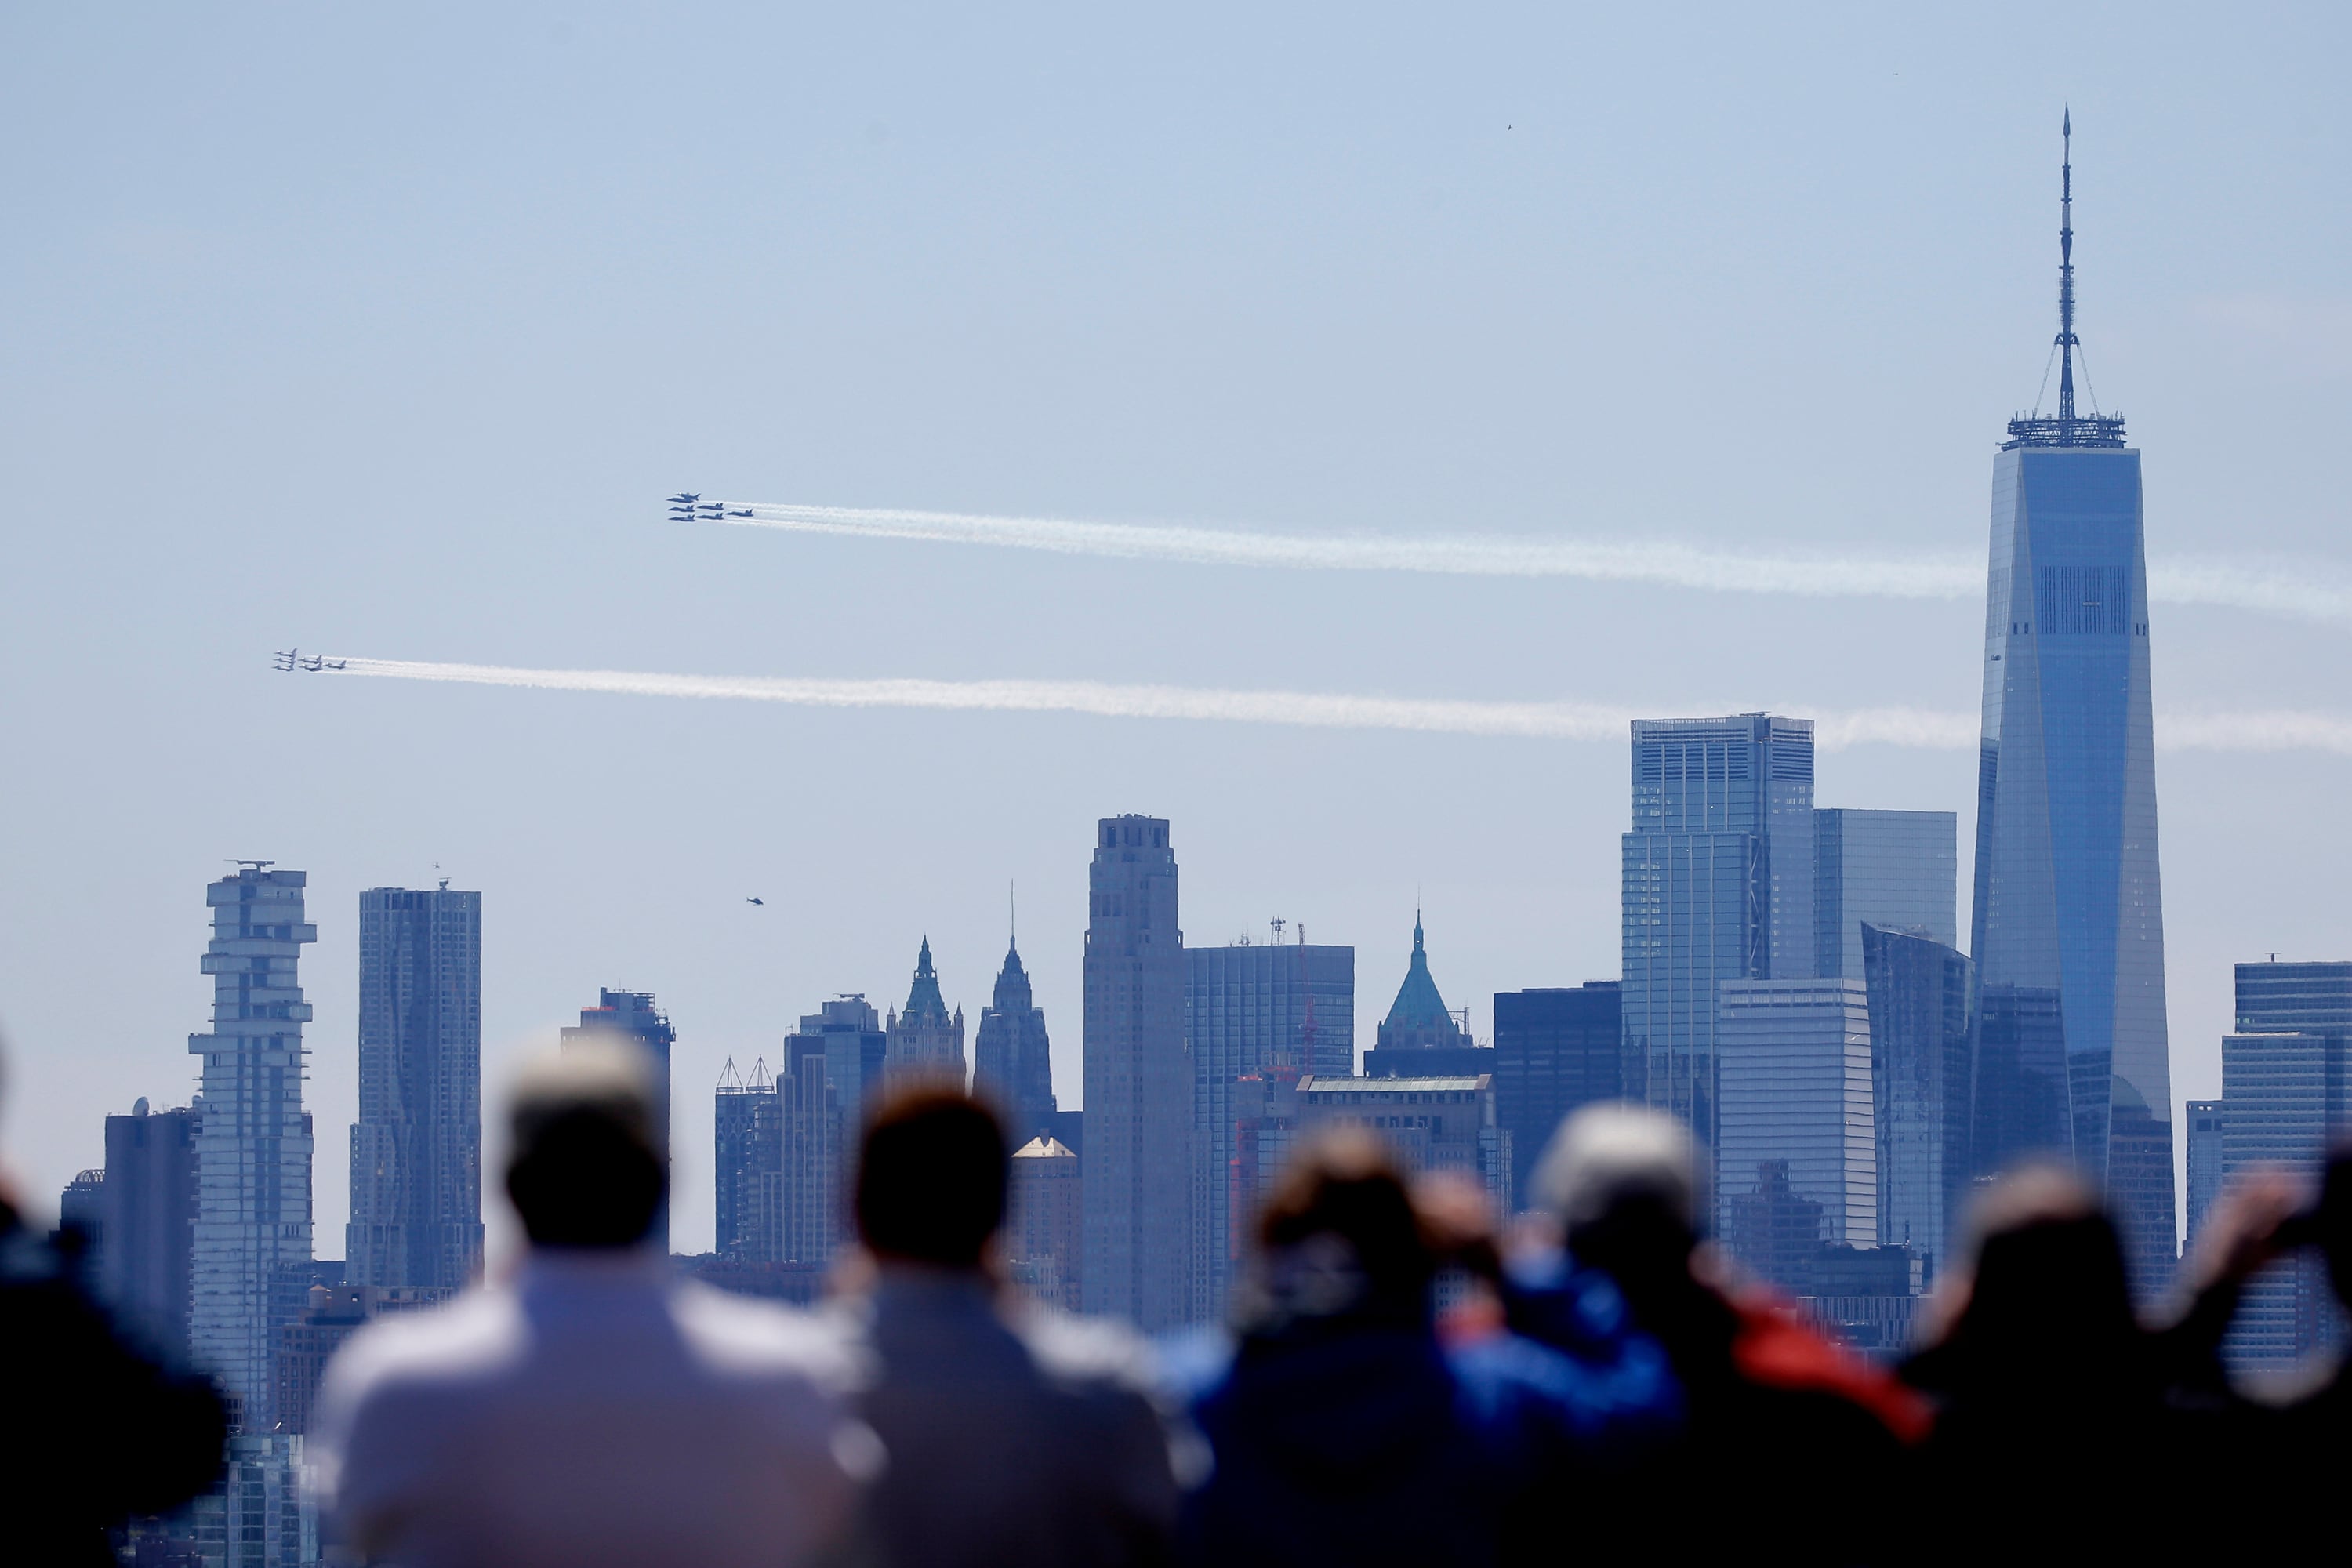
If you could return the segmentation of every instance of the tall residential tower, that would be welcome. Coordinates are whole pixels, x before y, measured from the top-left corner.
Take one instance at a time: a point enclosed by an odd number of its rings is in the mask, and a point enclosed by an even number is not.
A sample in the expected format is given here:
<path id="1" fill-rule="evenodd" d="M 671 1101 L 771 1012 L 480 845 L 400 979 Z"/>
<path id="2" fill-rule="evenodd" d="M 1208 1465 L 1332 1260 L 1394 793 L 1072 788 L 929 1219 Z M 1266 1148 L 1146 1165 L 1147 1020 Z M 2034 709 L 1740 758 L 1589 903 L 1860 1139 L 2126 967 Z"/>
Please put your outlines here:
<path id="1" fill-rule="evenodd" d="M 273 869 L 271 861 L 243 861 L 238 871 L 207 887 L 215 931 L 200 966 L 215 983 L 212 1033 L 189 1037 L 189 1050 L 201 1059 L 200 1110 L 195 1145 L 199 1193 L 192 1245 L 190 1352 L 199 1366 L 219 1377 L 247 1432 L 267 1432 L 275 1382 L 273 1351 L 279 1324 L 274 1307 L 290 1285 L 306 1290 L 312 1255 L 312 1121 L 301 1103 L 305 1053 L 300 1027 L 313 1014 L 299 985 L 299 948 L 317 940 L 316 927 L 304 920 L 304 872 Z"/>
<path id="2" fill-rule="evenodd" d="M 2122 416 L 2077 413 L 2070 154 L 2063 170 L 2058 412 L 2014 418 L 1995 460 L 1972 940 L 1976 974 L 1974 1163 L 1983 1173 L 2038 1152 L 2068 1155 L 2109 1194 L 2143 1295 L 2168 1281 L 2177 1242 L 2139 453 L 2126 446 Z"/>
<path id="3" fill-rule="evenodd" d="M 480 893 L 374 888 L 360 896 L 359 1107 L 351 1135 L 351 1219 L 347 1228 L 345 1281 L 353 1286 L 405 1287 L 455 1292 L 479 1272 L 483 1245 L 480 1195 Z"/>

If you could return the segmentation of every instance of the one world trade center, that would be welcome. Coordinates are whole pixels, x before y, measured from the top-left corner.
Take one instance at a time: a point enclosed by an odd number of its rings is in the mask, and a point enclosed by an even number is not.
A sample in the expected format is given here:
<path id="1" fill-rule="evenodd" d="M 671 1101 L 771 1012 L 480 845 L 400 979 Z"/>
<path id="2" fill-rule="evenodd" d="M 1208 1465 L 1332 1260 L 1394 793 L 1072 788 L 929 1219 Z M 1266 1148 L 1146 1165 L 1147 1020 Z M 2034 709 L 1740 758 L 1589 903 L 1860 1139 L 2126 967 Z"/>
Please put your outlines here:
<path id="1" fill-rule="evenodd" d="M 2067 1157 L 2105 1188 L 2123 1234 L 2138 1294 L 2167 1285 L 2176 1256 L 2173 1165 L 2140 463 L 2118 416 L 2077 412 L 2069 118 L 2062 203 L 2058 411 L 2011 419 L 1994 469 L 1973 917 L 1976 973 L 1971 1164 L 1981 1174 L 2037 1154 Z"/>

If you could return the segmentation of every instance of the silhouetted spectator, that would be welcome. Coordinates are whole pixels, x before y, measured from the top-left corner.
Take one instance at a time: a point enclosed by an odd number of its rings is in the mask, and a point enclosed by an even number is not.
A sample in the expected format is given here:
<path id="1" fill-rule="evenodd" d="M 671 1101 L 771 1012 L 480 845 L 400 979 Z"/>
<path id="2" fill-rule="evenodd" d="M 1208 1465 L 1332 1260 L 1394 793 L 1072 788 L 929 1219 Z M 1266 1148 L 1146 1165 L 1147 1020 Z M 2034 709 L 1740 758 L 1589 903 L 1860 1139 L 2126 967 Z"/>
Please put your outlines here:
<path id="1" fill-rule="evenodd" d="M 891 1457 L 890 1468 L 869 1496 L 865 1540 L 886 1563 L 914 1568 L 1102 1568 L 1165 1563 L 1177 1505 L 1168 1430 L 1154 1402 L 1149 1348 L 1118 1325 L 1074 1318 L 1024 1297 L 998 1278 L 997 1237 L 1004 1219 L 1010 1155 L 1000 1122 L 982 1103 L 955 1089 L 922 1089 L 898 1094 L 879 1107 L 865 1132 L 856 1183 L 856 1223 L 875 1270 L 871 1289 L 845 1308 L 861 1326 L 872 1365 L 861 1409 Z"/>
<path id="2" fill-rule="evenodd" d="M 1979 1197 L 1935 1306 L 1944 1324 L 1905 1367 L 1905 1378 L 1934 1395 L 1941 1407 L 1923 1455 L 1922 1514 L 1940 1522 L 1917 1543 L 1927 1562 L 2175 1561 L 2196 1537 L 2197 1522 L 2178 1500 L 2208 1493 L 2227 1413 L 2197 1398 L 2185 1332 L 2152 1333 L 2133 1307 L 2121 1239 L 2092 1189 L 2076 1174 L 2053 1166 L 2013 1172 Z"/>
<path id="3" fill-rule="evenodd" d="M 12 1458 L 0 1462 L 0 1556 L 12 1563 L 71 1565 L 112 1563 L 108 1531 L 131 1518 L 172 1510 L 211 1487 L 222 1473 L 226 1429 L 226 1404 L 209 1381 L 156 1359 L 86 1292 L 73 1247 L 55 1245 L 25 1225 L 16 1194 L 0 1186 L 0 1408 Z"/>
<path id="4" fill-rule="evenodd" d="M 106 1532 L 131 1517 L 169 1511 L 212 1486 L 221 1474 L 226 1428 L 224 1403 L 208 1381 L 152 1360 L 83 1290 L 67 1257 L 24 1225 L 13 1199 L 0 1198 L 0 1400 L 14 1458 L 0 1464 L 0 1530 L 7 1561 L 46 1564 L 109 1564 L 114 1561 Z"/>
<path id="5" fill-rule="evenodd" d="M 858 1479 L 879 1465 L 878 1446 L 845 1406 L 846 1356 L 835 1335 L 807 1316 L 679 1281 L 646 1240 L 666 1192 L 646 1058 L 632 1043 L 580 1044 L 532 1064 L 517 1088 L 507 1188 L 531 1243 L 512 1289 L 474 1289 L 443 1311 L 390 1317 L 360 1331 L 328 1368 L 312 1447 L 322 1500 L 353 1548 L 406 1564 L 586 1568 L 624 1564 L 750 1565 L 799 1563 L 844 1531 Z"/>
<path id="6" fill-rule="evenodd" d="M 1369 1131 L 1330 1132 L 1299 1148 L 1271 1190 L 1258 1225 L 1259 1253 L 1239 1295 L 1239 1341 L 1194 1405 L 1194 1419 L 1213 1450 L 1213 1470 L 1189 1500 L 1182 1538 L 1188 1560 L 1203 1564 L 1344 1563 L 1433 1568 L 1521 1560 L 1541 1506 L 1540 1558 L 1557 1558 L 1580 1514 L 1606 1503 L 1578 1485 L 1594 1474 L 1595 1452 L 1671 1410 L 1674 1388 L 1655 1347 L 1628 1339 L 1588 1364 L 1499 1331 L 1446 1346 L 1436 1331 L 1432 1289 L 1440 1257 L 1386 1148 Z"/>
<path id="7" fill-rule="evenodd" d="M 1896 1539 L 1891 1508 L 1907 1440 L 1925 1430 L 1926 1409 L 1893 1380 L 1784 1314 L 1705 1279 L 1712 1256 L 1699 1245 L 1706 1163 L 1679 1121 L 1631 1104 L 1589 1106 L 1564 1121 L 1536 1171 L 1530 1190 L 1559 1229 L 1559 1248 L 1535 1245 L 1514 1252 L 1506 1272 L 1507 1320 L 1524 1335 L 1572 1348 L 1616 1312 L 1619 1295 L 1635 1322 L 1661 1343 L 1683 1391 L 1684 1426 L 1612 1490 L 1614 1507 L 1579 1521 L 1580 1543 L 1592 1552 L 1692 1561 L 1843 1563 L 1900 1559 L 1913 1548 L 1910 1531 Z"/>
<path id="8" fill-rule="evenodd" d="M 2237 1175 L 2206 1217 L 2188 1269 L 2198 1290 L 2180 1325 L 2167 1337 L 2178 1342 L 2179 1356 L 2202 1373 L 2182 1379 L 2205 1407 L 2221 1409 L 2229 1423 L 2217 1442 L 2205 1445 L 2214 1460 L 2201 1484 L 2220 1495 L 2261 1495 L 2266 1524 L 2285 1540 L 2340 1531 L 2338 1489 L 2352 1452 L 2352 1362 L 2338 1352 L 2331 1363 L 2310 1364 L 2263 1383 L 2259 1403 L 2231 1390 L 2221 1366 L 2220 1346 L 2247 1282 L 2268 1263 L 2303 1246 L 2316 1246 L 2324 1257 L 2335 1295 L 2352 1312 L 2352 1142 L 2332 1151 L 2315 1202 L 2309 1202 L 2308 1184 L 2281 1168 L 2259 1167 Z"/>

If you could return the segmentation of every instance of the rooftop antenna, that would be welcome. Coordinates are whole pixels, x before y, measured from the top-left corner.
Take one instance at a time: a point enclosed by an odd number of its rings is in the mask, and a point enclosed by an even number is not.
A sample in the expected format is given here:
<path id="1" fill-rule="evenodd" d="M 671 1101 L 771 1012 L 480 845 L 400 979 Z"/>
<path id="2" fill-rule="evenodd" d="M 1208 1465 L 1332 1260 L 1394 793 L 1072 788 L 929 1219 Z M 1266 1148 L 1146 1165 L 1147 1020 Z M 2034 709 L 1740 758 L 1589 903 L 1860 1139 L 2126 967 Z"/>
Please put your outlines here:
<path id="1" fill-rule="evenodd" d="M 2060 397 L 2058 415 L 2060 421 L 2073 421 L 2076 416 L 2074 385 L 2074 352 L 2079 342 L 2074 328 L 2075 308 L 2074 269 L 2071 256 L 2073 235 L 2071 225 L 2071 106 L 2062 110 L 2062 224 L 2061 234 L 2062 261 L 2059 299 L 2061 324 L 2056 342 L 2062 355 Z"/>

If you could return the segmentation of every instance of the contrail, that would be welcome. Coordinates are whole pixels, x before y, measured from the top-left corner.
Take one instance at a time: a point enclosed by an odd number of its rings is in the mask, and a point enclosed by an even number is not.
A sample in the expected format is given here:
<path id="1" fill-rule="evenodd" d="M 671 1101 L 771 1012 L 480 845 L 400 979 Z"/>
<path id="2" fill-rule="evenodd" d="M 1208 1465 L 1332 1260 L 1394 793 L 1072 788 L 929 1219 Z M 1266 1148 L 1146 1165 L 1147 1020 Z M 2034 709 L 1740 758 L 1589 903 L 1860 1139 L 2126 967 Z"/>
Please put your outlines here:
<path id="1" fill-rule="evenodd" d="M 1326 728 L 1404 731 L 1496 737 L 1622 742 L 1633 718 L 1658 716 L 1657 710 L 1575 702 L 1502 702 L 1075 681 L 735 677 L 585 669 L 556 669 L 393 660 L 343 655 L 344 673 L 378 678 L 657 697 L 753 700 L 814 707 L 1061 712 L 1108 717 L 1199 720 Z M 2318 713 L 2274 711 L 2167 715 L 2159 721 L 2158 742 L 2171 749 L 2242 751 L 2316 750 L 2352 756 L 2352 719 Z M 1979 742 L 1979 720 L 1969 712 L 1893 707 L 1838 710 L 1786 703 L 1770 710 L 1814 719 L 1817 744 L 1828 751 L 1872 743 L 1942 750 L 1971 750 Z"/>
<path id="2" fill-rule="evenodd" d="M 1491 535 L 1408 536 L 1279 534 L 1187 525 L 1154 525 L 917 510 L 727 501 L 714 521 L 787 531 L 988 545 L 1108 558 L 1264 567 L 1576 579 L 1759 594 L 1962 600 L 1981 596 L 1986 580 L 1983 558 L 1948 554 L 1884 555 L 1727 549 L 1666 542 L 1549 541 Z M 2282 562 L 2253 564 L 2200 557 L 2179 557 L 2150 567 L 2150 594 L 2159 603 L 2224 606 L 2352 624 L 2352 576 L 2336 568 Z"/>

